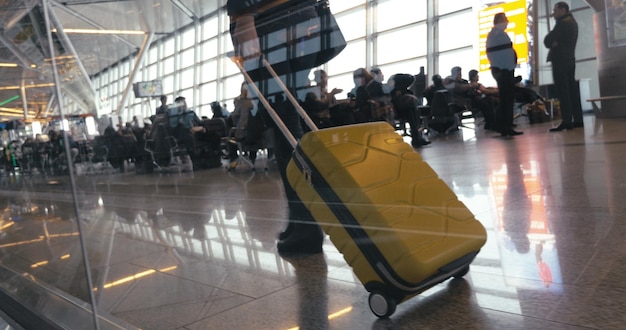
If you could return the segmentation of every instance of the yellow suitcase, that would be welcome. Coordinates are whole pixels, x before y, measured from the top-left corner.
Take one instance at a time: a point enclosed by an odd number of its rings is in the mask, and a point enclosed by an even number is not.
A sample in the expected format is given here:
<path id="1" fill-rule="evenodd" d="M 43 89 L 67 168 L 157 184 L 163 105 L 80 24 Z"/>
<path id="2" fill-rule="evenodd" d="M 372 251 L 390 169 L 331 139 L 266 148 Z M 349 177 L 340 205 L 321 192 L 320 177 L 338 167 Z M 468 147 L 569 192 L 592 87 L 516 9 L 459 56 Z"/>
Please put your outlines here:
<path id="1" fill-rule="evenodd" d="M 403 140 L 386 121 L 335 127 L 319 130 L 280 79 L 267 60 L 260 60 L 284 92 L 311 131 L 305 134 L 300 141 L 296 140 L 255 84 L 241 62 L 235 61 L 254 92 L 294 149 L 294 154 L 287 167 L 287 179 L 292 187 L 351 267 L 368 292 L 370 309 L 377 317 L 386 318 L 393 314 L 398 304 L 452 277 L 463 277 L 469 270 L 469 266 L 486 241 L 486 231 L 467 208 L 412 147 Z"/>
<path id="2" fill-rule="evenodd" d="M 486 231 L 467 208 L 412 147 L 403 141 L 390 125 L 383 121 L 324 129 L 305 134 L 297 146 L 287 169 L 288 180 L 368 291 L 370 308 L 375 315 L 384 319 L 394 313 L 397 304 L 451 277 L 460 277 L 466 274 L 472 261 L 486 241 Z"/>

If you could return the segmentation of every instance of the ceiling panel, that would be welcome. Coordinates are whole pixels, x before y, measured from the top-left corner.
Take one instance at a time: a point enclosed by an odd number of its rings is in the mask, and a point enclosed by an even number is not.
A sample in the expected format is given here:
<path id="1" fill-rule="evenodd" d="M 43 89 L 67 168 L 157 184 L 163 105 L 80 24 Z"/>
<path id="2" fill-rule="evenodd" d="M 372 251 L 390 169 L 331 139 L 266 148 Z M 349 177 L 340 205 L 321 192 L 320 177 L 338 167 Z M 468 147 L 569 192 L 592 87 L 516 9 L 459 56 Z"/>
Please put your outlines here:
<path id="1" fill-rule="evenodd" d="M 39 0 L 0 0 L 0 63 L 16 63 L 19 67 L 0 67 L 0 120 L 7 120 L 7 113 L 17 113 L 14 117 L 20 117 L 19 113 L 24 107 L 21 89 L 6 89 L 23 85 L 27 102 L 26 107 L 39 113 L 45 110 L 53 92 L 53 87 L 32 87 L 53 83 L 53 79 L 48 40 L 45 28 L 44 12 Z M 53 22 L 58 20 L 64 29 L 137 30 L 155 33 L 154 41 L 194 22 L 194 21 L 218 10 L 218 1 L 194 0 L 147 0 L 125 1 L 75 0 L 49 1 L 52 8 L 50 15 Z M 53 34 L 55 55 L 60 57 L 57 64 L 65 93 L 79 102 L 85 102 L 79 111 L 94 113 L 96 105 L 88 77 L 94 75 L 111 66 L 120 60 L 138 51 L 144 41 L 145 35 L 111 35 L 75 34 L 67 33 L 67 39 Z M 2 104 L 6 100 L 14 98 L 19 95 L 18 99 Z M 72 49 L 75 49 L 79 62 L 73 55 Z"/>

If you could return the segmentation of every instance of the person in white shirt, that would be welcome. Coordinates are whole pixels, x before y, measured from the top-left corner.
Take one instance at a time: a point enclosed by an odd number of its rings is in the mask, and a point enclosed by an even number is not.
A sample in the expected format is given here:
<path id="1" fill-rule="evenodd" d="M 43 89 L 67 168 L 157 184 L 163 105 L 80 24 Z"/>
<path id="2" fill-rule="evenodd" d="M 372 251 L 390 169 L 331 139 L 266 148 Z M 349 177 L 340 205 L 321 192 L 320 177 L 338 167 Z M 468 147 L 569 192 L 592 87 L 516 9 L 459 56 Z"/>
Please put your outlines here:
<path id="1" fill-rule="evenodd" d="M 496 128 L 503 137 L 523 134 L 523 132 L 513 130 L 514 87 L 514 71 L 517 65 L 517 56 L 510 38 L 505 31 L 508 25 L 508 19 L 505 13 L 497 13 L 494 17 L 494 25 L 492 29 L 489 33 L 486 42 L 486 48 L 487 56 L 490 62 L 492 74 L 497 83 L 499 93 L 500 107 L 496 121 Z"/>

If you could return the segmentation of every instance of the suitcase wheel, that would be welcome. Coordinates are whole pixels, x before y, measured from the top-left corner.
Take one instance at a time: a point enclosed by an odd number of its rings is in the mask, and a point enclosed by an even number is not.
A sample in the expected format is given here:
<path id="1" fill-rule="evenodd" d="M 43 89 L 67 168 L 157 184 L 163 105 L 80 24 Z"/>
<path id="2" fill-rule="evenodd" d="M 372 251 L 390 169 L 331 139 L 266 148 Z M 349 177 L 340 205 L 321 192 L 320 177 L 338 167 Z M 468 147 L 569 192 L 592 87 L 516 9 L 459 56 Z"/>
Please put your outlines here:
<path id="1" fill-rule="evenodd" d="M 395 312 L 396 308 L 396 301 L 392 298 L 379 291 L 372 291 L 369 296 L 369 305 L 370 309 L 377 317 L 382 318 L 387 318 Z"/>
<path id="2" fill-rule="evenodd" d="M 461 278 L 469 272 L 470 268 L 470 267 L 468 264 L 467 266 L 463 268 L 452 276 L 456 279 L 460 279 Z"/>

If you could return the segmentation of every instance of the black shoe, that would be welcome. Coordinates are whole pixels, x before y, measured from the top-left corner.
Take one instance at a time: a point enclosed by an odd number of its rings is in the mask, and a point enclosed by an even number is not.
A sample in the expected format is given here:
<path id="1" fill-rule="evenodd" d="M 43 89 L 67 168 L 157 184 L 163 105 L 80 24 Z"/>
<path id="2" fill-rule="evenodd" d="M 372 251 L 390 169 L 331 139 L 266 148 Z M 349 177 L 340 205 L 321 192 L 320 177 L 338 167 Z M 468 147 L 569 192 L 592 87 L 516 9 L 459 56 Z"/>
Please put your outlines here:
<path id="1" fill-rule="evenodd" d="M 523 132 L 512 130 L 514 129 L 508 129 L 510 130 L 505 130 L 500 132 L 503 137 L 511 136 L 522 135 L 523 133 Z"/>
<path id="2" fill-rule="evenodd" d="M 573 128 L 583 128 L 584 126 L 583 122 L 573 122 L 572 125 Z"/>
<path id="3" fill-rule="evenodd" d="M 296 255 L 313 254 L 322 253 L 322 241 L 313 240 L 307 239 L 298 240 L 292 239 L 287 239 L 277 243 L 277 248 L 279 253 L 285 255 Z"/>
<path id="4" fill-rule="evenodd" d="M 411 144 L 413 148 L 418 148 L 423 146 L 428 145 L 432 142 L 431 141 L 423 140 L 419 140 L 421 141 L 412 142 Z"/>
<path id="5" fill-rule="evenodd" d="M 562 124 L 561 124 L 556 127 L 550 128 L 549 131 L 552 132 L 559 132 L 565 130 L 572 130 L 573 128 L 573 126 L 566 126 Z"/>
<path id="6" fill-rule="evenodd" d="M 284 231 L 280 232 L 278 236 L 279 241 L 282 241 L 286 239 L 290 236 L 293 231 L 294 226 L 293 223 L 294 222 L 289 221 L 287 226 Z"/>
<path id="7" fill-rule="evenodd" d="M 291 234 L 288 238 L 277 243 L 278 253 L 287 255 L 302 254 L 314 254 L 322 252 L 322 246 L 324 238 L 324 235 L 320 227 L 316 224 L 309 224 L 295 223 Z"/>

